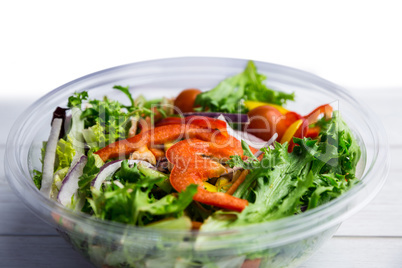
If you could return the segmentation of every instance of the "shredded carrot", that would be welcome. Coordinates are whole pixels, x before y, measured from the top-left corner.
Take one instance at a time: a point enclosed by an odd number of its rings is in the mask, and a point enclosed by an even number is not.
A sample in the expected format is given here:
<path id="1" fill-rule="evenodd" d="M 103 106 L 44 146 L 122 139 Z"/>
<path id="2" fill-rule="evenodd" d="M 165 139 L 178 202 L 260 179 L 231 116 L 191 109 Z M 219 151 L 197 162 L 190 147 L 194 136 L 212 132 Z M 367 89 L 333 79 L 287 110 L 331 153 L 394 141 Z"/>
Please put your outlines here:
<path id="1" fill-rule="evenodd" d="M 192 225 L 191 229 L 194 230 L 199 230 L 201 226 L 203 223 L 201 222 L 196 221 L 192 221 L 191 223 Z"/>
<path id="2" fill-rule="evenodd" d="M 228 190 L 226 193 L 227 194 L 232 195 L 237 189 L 244 181 L 246 177 L 249 172 L 249 170 L 243 170 L 240 175 L 237 179 Z"/>
<path id="3" fill-rule="evenodd" d="M 153 147 L 149 148 L 149 149 L 155 157 L 157 161 L 158 160 L 159 160 L 165 157 L 165 153 L 164 150 L 157 148 L 151 148 Z"/>
<path id="4" fill-rule="evenodd" d="M 261 259 L 260 257 L 259 259 L 255 259 L 251 260 L 252 259 L 246 259 L 242 265 L 241 268 L 256 268 L 260 267 Z"/>

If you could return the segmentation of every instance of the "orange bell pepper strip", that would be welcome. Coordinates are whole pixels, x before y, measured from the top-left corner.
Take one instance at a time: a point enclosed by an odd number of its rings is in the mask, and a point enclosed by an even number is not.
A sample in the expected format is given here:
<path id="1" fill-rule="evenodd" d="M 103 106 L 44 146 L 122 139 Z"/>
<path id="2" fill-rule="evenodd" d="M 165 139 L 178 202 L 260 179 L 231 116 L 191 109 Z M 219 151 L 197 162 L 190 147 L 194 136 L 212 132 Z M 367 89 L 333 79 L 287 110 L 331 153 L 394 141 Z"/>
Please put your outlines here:
<path id="1" fill-rule="evenodd" d="M 203 183 L 210 178 L 217 177 L 226 172 L 226 168 L 219 163 L 212 160 L 228 160 L 233 155 L 243 155 L 243 151 L 240 142 L 234 138 L 225 136 L 219 133 L 213 142 L 194 139 L 183 140 L 175 144 L 167 150 L 166 155 L 168 161 L 174 165 L 170 175 L 170 181 L 173 188 L 180 192 L 184 190 L 191 184 L 198 184 L 198 190 L 193 199 L 204 204 L 211 205 L 227 209 L 241 212 L 248 204 L 247 200 L 241 199 L 225 193 L 217 192 L 211 192 L 205 189 Z"/>
<path id="2" fill-rule="evenodd" d="M 177 140 L 180 140 L 184 138 L 195 137 L 206 139 L 213 135 L 213 131 L 193 125 L 188 125 L 177 124 L 173 125 L 167 125 L 154 128 L 136 135 L 136 136 L 123 140 L 112 143 L 94 153 L 98 154 L 103 161 L 113 158 L 126 156 L 144 146 L 153 147 Z"/>
<path id="3" fill-rule="evenodd" d="M 168 117 L 161 120 L 156 124 L 157 127 L 166 125 L 177 124 L 191 124 L 206 128 L 214 129 L 218 129 L 222 132 L 226 132 L 226 122 L 223 121 L 215 118 L 212 118 L 204 116 L 192 115 L 193 116 L 181 117 Z"/>
<path id="4" fill-rule="evenodd" d="M 227 136 L 226 123 L 223 121 L 206 117 L 199 116 L 193 121 L 191 121 L 187 124 L 172 124 L 159 126 L 140 133 L 133 137 L 115 142 L 95 152 L 95 154 L 98 154 L 103 161 L 113 158 L 126 156 L 144 146 L 150 147 L 154 147 L 154 145 L 159 145 L 177 140 L 188 138 L 198 138 L 204 140 L 211 140 L 211 138 L 217 130 L 214 129 L 223 129 L 219 131 L 222 135 Z M 198 124 L 193 124 L 194 121 Z"/>
<path id="5" fill-rule="evenodd" d="M 165 125 L 178 124 L 185 124 L 185 118 L 183 117 L 168 117 L 164 118 L 155 124 L 155 127 L 157 127 Z"/>
<path id="6" fill-rule="evenodd" d="M 165 157 L 165 153 L 164 150 L 157 148 L 151 148 L 153 147 L 149 148 L 149 152 L 150 150 L 151 152 L 155 157 L 157 161 L 158 159 L 158 161 L 164 158 Z"/>

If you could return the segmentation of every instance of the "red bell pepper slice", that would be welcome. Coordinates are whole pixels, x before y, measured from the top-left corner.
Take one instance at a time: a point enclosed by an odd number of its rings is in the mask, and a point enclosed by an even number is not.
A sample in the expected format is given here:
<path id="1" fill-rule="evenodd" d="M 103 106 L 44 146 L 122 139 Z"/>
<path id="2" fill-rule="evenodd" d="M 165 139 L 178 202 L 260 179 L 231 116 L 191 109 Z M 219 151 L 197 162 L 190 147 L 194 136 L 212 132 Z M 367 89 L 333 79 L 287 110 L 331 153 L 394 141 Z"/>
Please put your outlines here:
<path id="1" fill-rule="evenodd" d="M 307 119 L 309 125 L 316 123 L 320 114 L 324 114 L 324 115 L 326 119 L 330 119 L 332 116 L 333 109 L 329 104 L 325 104 L 320 106 L 315 109 L 309 114 L 303 117 L 306 119 Z"/>
<path id="2" fill-rule="evenodd" d="M 314 126 L 316 127 L 312 127 L 308 128 L 307 132 L 305 137 L 310 138 L 312 138 L 313 139 L 318 137 L 320 131 L 320 127 L 318 126 Z"/>

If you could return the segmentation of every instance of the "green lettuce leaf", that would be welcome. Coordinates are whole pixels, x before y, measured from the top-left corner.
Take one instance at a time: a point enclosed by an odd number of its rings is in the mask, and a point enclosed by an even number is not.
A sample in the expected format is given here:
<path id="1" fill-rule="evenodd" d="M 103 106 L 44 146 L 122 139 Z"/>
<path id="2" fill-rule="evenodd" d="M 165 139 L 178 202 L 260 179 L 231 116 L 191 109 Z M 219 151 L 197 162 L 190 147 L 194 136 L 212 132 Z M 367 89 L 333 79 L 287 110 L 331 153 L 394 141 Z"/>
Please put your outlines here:
<path id="1" fill-rule="evenodd" d="M 85 91 L 81 92 L 76 92 L 71 96 L 69 97 L 67 106 L 70 108 L 76 107 L 80 108 L 83 102 L 83 101 L 88 99 L 88 93 Z"/>
<path id="2" fill-rule="evenodd" d="M 186 230 L 190 230 L 192 226 L 191 220 L 190 218 L 186 216 L 181 216 L 183 217 L 175 218 L 167 218 L 163 220 L 152 223 L 147 225 L 146 227 L 154 228 L 159 230 L 163 229 L 168 230 L 176 229 Z"/>
<path id="3" fill-rule="evenodd" d="M 239 167 L 245 169 L 252 169 L 257 167 L 260 166 L 260 163 L 256 157 L 254 156 L 246 142 L 242 140 L 241 143 L 243 151 L 243 154 L 248 157 L 248 159 L 244 161 L 241 156 L 237 155 L 231 156 L 227 163 L 231 168 L 235 167 Z"/>
<path id="4" fill-rule="evenodd" d="M 83 170 L 83 174 L 79 179 L 78 185 L 79 185 L 80 192 L 82 192 L 89 191 L 89 187 L 92 180 L 96 177 L 100 170 L 100 168 L 104 163 L 98 155 L 93 153 L 93 150 L 90 150 L 87 155 L 87 162 Z"/>
<path id="5" fill-rule="evenodd" d="M 160 199 L 152 203 L 145 205 L 140 208 L 140 211 L 144 212 L 148 212 L 154 215 L 160 215 L 177 214 L 183 212 L 192 201 L 194 196 L 197 191 L 198 185 L 189 185 L 186 190 L 178 194 L 177 198 L 173 195 L 167 195 Z"/>
<path id="6" fill-rule="evenodd" d="M 253 61 L 249 61 L 244 71 L 243 72 L 228 78 L 222 81 L 213 89 L 202 93 L 198 95 L 194 104 L 202 107 L 198 109 L 205 111 L 207 109 L 212 112 L 245 113 L 248 111 L 242 102 L 248 100 L 266 102 L 280 105 L 284 105 L 289 100 L 294 100 L 294 93 L 290 94 L 270 89 L 263 83 L 266 78 L 263 74 L 258 73 Z"/>
<path id="7" fill-rule="evenodd" d="M 192 201 L 192 199 L 197 190 L 197 185 L 190 185 L 186 190 L 176 195 L 170 194 L 158 199 L 150 192 L 157 180 L 144 178 L 138 183 L 125 183 L 122 187 L 113 181 L 102 189 L 98 190 L 91 188 L 92 198 L 88 198 L 88 202 L 93 210 L 95 216 L 101 219 L 142 226 L 168 218 L 172 217 L 177 218 L 183 216 L 183 211 Z"/>
<path id="8" fill-rule="evenodd" d="M 125 105 L 118 101 L 112 100 L 106 97 L 102 100 L 89 100 L 80 117 L 83 120 L 85 129 L 82 132 L 85 140 L 89 145 L 92 148 L 98 149 L 116 141 L 127 138 L 127 134 L 130 127 L 130 116 L 136 116 L 150 113 L 149 109 L 144 108 L 137 105 L 132 97 L 128 87 L 116 86 L 113 88 L 121 91 L 130 99 L 130 105 Z"/>
<path id="9" fill-rule="evenodd" d="M 106 134 L 105 127 L 101 126 L 99 122 L 96 122 L 93 126 L 83 130 L 82 133 L 83 136 L 85 141 L 90 148 L 94 151 L 96 151 L 104 147 L 110 143 L 109 138 L 110 136 Z"/>
<path id="10" fill-rule="evenodd" d="M 333 199 L 338 197 L 347 191 L 360 181 L 356 177 L 356 170 L 357 164 L 361 156 L 361 150 L 352 132 L 345 122 L 341 118 L 338 112 L 334 112 L 333 119 L 325 124 L 321 124 L 322 130 L 320 134 L 320 141 L 318 144 L 319 149 L 314 154 L 316 159 L 313 164 L 312 170 L 319 175 L 302 200 L 307 209 L 311 209 L 328 202 Z M 296 143 L 301 143 L 299 139 L 295 139 Z"/>
<path id="11" fill-rule="evenodd" d="M 129 109 L 130 109 L 135 106 L 134 100 L 129 90 L 129 86 L 125 87 L 119 85 L 115 85 L 113 88 L 118 90 L 122 92 L 129 98 L 131 105 L 132 106 L 124 106 Z"/>
<path id="12" fill-rule="evenodd" d="M 193 196 L 197 191 L 197 185 L 190 185 L 183 193 L 162 195 L 155 189 L 158 189 L 157 184 L 164 181 L 166 176 L 160 176 L 159 172 L 155 173 L 149 172 L 140 172 L 144 169 L 139 169 L 137 163 L 130 167 L 127 160 L 123 160 L 120 169 L 112 176 L 111 180 L 104 184 L 100 190 L 90 187 L 90 194 L 91 197 L 87 199 L 90 207 L 96 217 L 103 219 L 141 226 L 160 221 L 164 219 L 182 217 L 184 211 L 192 201 Z"/>
<path id="13" fill-rule="evenodd" d="M 37 170 L 33 170 L 33 181 L 36 187 L 40 190 L 41 186 L 42 178 L 42 172 Z"/>
<path id="14" fill-rule="evenodd" d="M 68 105 L 71 109 L 72 113 L 72 126 L 70 134 L 75 142 L 75 149 L 83 149 L 79 151 L 83 154 L 85 141 L 91 149 L 97 150 L 104 147 L 113 142 L 127 138 L 127 133 L 131 126 L 131 117 L 135 117 L 153 115 L 152 111 L 144 106 L 146 102 L 145 98 L 141 97 L 136 100 L 133 99 L 128 87 L 116 85 L 113 88 L 122 92 L 127 96 L 130 101 L 130 105 L 125 105 L 121 102 L 110 99 L 105 96 L 102 100 L 94 99 L 88 100 L 88 93 L 85 91 L 79 93 L 75 93 L 69 98 Z M 85 105 L 82 104 L 86 101 Z"/>
<path id="15" fill-rule="evenodd" d="M 124 182 L 136 183 L 144 177 L 140 172 L 136 163 L 131 168 L 129 165 L 127 160 L 123 161 L 122 160 L 121 168 L 113 175 L 113 179 L 118 180 Z"/>
<path id="16" fill-rule="evenodd" d="M 68 168 L 70 167 L 76 152 L 73 146 L 73 142 L 71 138 L 67 135 L 67 140 L 61 139 L 58 142 L 56 150 L 56 155 L 55 168 L 55 172 L 64 168 Z"/>
<path id="17" fill-rule="evenodd" d="M 105 97 L 104 100 L 89 100 L 89 107 L 82 112 L 81 117 L 84 121 L 85 127 L 86 128 L 99 124 L 103 129 L 105 135 L 111 135 L 110 139 L 116 140 L 121 137 L 125 137 L 126 131 L 122 123 L 126 121 L 127 117 L 127 113 L 123 110 L 124 106 L 120 103 L 116 101 L 111 100 Z"/>
<path id="18" fill-rule="evenodd" d="M 33 172 L 32 177 L 33 175 L 33 181 L 36 187 L 40 190 L 42 181 L 42 175 L 43 175 L 41 171 L 35 169 Z M 47 143 L 46 141 L 42 143 L 41 154 L 40 162 L 42 163 L 42 171 L 43 169 L 43 164 L 46 148 Z"/>

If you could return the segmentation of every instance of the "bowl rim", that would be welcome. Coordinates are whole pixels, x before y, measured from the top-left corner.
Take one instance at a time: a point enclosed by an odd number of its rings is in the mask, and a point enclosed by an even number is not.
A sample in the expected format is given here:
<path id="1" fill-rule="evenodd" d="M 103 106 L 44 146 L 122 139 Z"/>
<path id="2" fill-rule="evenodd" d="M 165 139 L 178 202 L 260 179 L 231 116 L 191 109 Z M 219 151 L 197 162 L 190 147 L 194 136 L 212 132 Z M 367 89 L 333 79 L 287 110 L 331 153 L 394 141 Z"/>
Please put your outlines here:
<path id="1" fill-rule="evenodd" d="M 342 98 L 357 107 L 365 115 L 375 131 L 372 132 L 374 136 L 376 144 L 374 144 L 375 153 L 370 166 L 362 176 L 362 180 L 368 177 L 379 177 L 378 185 L 364 200 L 359 206 L 355 206 L 337 215 L 332 215 L 337 211 L 342 211 L 350 200 L 351 200 L 368 185 L 361 183 L 356 185 L 351 189 L 337 198 L 325 204 L 311 210 L 277 220 L 217 231 L 177 230 L 161 230 L 128 225 L 116 222 L 101 220 L 81 212 L 75 212 L 62 206 L 61 204 L 42 195 L 33 184 L 29 182 L 21 164 L 12 160 L 17 160 L 15 146 L 19 131 L 23 126 L 25 119 L 37 106 L 66 88 L 70 86 L 97 76 L 120 71 L 143 65 L 150 65 L 169 62 L 216 61 L 241 62 L 247 63 L 248 59 L 217 57 L 174 57 L 130 63 L 109 68 L 86 75 L 60 86 L 41 97 L 27 108 L 20 116 L 14 124 L 8 136 L 5 155 L 5 166 L 7 180 L 14 190 L 31 210 L 38 214 L 37 209 L 27 202 L 23 195 L 14 184 L 18 183 L 26 190 L 32 191 L 37 200 L 47 212 L 51 213 L 56 210 L 58 214 L 73 222 L 90 225 L 96 228 L 104 229 L 111 233 L 120 234 L 128 230 L 143 234 L 163 237 L 168 233 L 174 235 L 182 235 L 213 236 L 236 232 L 250 231 L 251 225 L 254 233 L 261 233 L 266 230 L 275 230 L 275 234 L 283 233 L 288 240 L 295 240 L 307 236 L 312 233 L 327 229 L 340 223 L 370 202 L 380 190 L 386 179 L 389 169 L 389 157 L 387 136 L 378 117 L 366 106 L 357 101 L 348 91 L 341 87 L 316 75 L 298 69 L 277 64 L 253 60 L 256 66 L 269 66 L 280 71 L 285 71 L 302 80 L 317 83 L 325 90 L 329 88 L 336 89 Z M 305 227 L 311 225 L 313 218 L 331 216 L 331 220 L 313 230 L 306 231 Z M 290 227 L 294 228 L 294 233 L 300 233 L 291 238 L 286 236 Z M 329 213 L 330 207 L 333 213 Z M 234 243 L 231 239 L 228 243 Z"/>

